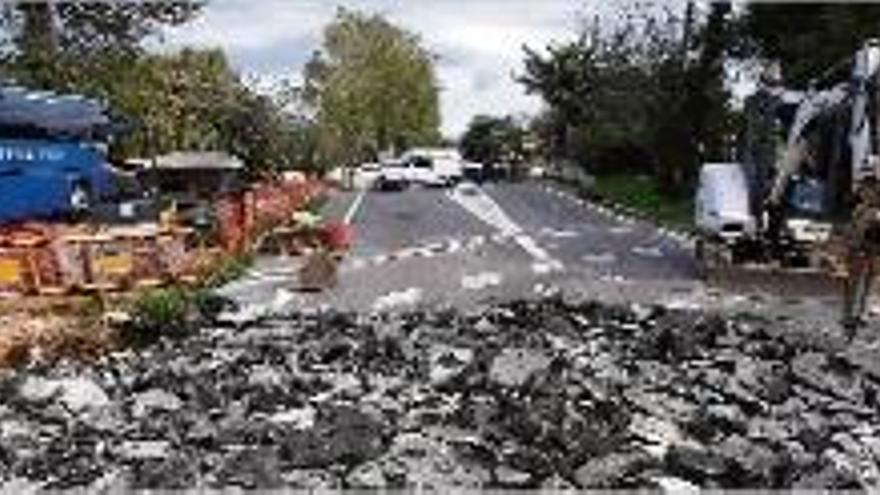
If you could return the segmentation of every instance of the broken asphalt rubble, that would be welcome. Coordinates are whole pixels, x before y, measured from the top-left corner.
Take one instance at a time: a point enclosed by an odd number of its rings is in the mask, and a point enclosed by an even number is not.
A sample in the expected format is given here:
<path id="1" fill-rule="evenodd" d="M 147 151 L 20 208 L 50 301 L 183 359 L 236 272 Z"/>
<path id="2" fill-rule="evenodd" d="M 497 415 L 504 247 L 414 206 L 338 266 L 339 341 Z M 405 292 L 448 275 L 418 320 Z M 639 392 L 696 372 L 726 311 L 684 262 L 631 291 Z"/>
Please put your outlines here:
<path id="1" fill-rule="evenodd" d="M 314 312 L 264 318 L 258 323 L 206 329 L 187 339 L 163 341 L 147 349 L 114 354 L 93 365 L 38 366 L 0 374 L 0 487 L 175 488 L 240 486 L 245 488 L 476 487 L 528 488 L 731 487 L 876 488 L 880 482 L 880 416 L 877 408 L 878 366 L 865 349 L 835 351 L 819 339 L 793 338 L 776 323 L 745 316 L 722 317 L 690 310 L 616 307 L 553 298 L 496 305 L 468 314 L 442 310 L 368 316 Z"/>

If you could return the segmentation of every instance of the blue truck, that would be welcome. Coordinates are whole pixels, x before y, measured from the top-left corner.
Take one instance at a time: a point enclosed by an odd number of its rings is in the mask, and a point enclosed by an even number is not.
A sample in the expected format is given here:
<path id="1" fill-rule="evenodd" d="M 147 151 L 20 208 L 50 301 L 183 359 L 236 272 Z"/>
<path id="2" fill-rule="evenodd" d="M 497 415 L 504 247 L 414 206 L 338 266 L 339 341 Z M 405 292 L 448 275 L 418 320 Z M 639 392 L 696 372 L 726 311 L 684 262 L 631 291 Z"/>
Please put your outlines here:
<path id="1" fill-rule="evenodd" d="M 88 213 L 96 203 L 114 196 L 116 192 L 115 175 L 107 160 L 107 146 L 121 128 L 105 106 L 99 102 L 74 95 L 60 95 L 48 92 L 30 90 L 17 86 L 0 86 L 0 223 L 9 223 L 27 220 L 77 216 Z"/>

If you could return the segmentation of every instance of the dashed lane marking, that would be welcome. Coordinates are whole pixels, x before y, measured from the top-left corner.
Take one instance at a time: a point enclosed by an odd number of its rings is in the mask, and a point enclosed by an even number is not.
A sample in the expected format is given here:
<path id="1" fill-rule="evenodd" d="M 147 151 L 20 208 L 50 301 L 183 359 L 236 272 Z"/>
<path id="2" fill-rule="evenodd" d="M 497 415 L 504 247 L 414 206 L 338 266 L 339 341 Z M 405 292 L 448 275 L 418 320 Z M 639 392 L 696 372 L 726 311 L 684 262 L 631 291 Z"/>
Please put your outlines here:
<path id="1" fill-rule="evenodd" d="M 538 252 L 540 257 L 542 252 L 540 247 L 534 248 L 533 241 L 521 239 L 517 240 L 515 235 L 497 233 L 490 236 L 480 235 L 465 239 L 451 238 L 441 242 L 434 242 L 420 246 L 411 246 L 389 252 L 366 257 L 347 256 L 340 269 L 346 272 L 357 271 L 372 267 L 378 267 L 389 263 L 419 258 L 430 258 L 447 254 L 463 254 L 477 251 L 490 244 L 501 246 L 509 245 L 510 241 L 516 241 L 518 245 L 525 244 L 534 252 Z M 545 273 L 564 269 L 563 265 L 546 255 L 547 259 L 540 259 L 534 262 L 532 267 L 535 272 Z"/>
<path id="2" fill-rule="evenodd" d="M 540 231 L 540 235 L 559 239 L 572 238 L 580 236 L 580 233 L 572 230 L 558 230 L 547 227 L 545 227 Z"/>
<path id="3" fill-rule="evenodd" d="M 587 263 L 594 264 L 611 264 L 617 262 L 617 256 L 609 251 L 604 253 L 594 254 L 588 254 L 581 257 L 581 260 Z"/>
<path id="4" fill-rule="evenodd" d="M 461 285 L 464 290 L 468 290 L 475 291 L 500 285 L 502 281 L 502 277 L 499 273 L 493 272 L 486 272 L 474 275 L 467 275 L 462 278 Z"/>
<path id="5" fill-rule="evenodd" d="M 619 225 L 621 226 L 612 227 L 607 230 L 610 233 L 616 235 L 625 235 L 629 234 L 633 232 L 633 227 L 628 226 Z"/>
<path id="6" fill-rule="evenodd" d="M 638 216 L 629 211 L 620 212 L 620 208 L 610 208 L 601 204 L 585 200 L 557 188 L 545 184 L 541 186 L 544 191 L 550 194 L 567 199 L 589 210 L 604 216 L 626 226 L 633 226 L 637 224 L 641 221 Z M 660 226 L 653 226 L 660 231 L 662 235 L 676 242 L 684 249 L 693 249 L 695 243 L 693 234 L 685 231 L 677 231 Z"/>
<path id="7" fill-rule="evenodd" d="M 631 250 L 634 254 L 645 257 L 654 258 L 660 258 L 664 256 L 663 250 L 658 246 L 636 246 Z"/>
<path id="8" fill-rule="evenodd" d="M 353 219 L 360 207 L 368 191 L 367 189 L 363 189 L 358 195 L 347 210 L 345 215 L 343 219 L 343 223 L 347 224 L 351 224 Z"/>
<path id="9" fill-rule="evenodd" d="M 390 309 L 403 306 L 413 306 L 420 302 L 423 296 L 424 292 L 421 288 L 412 287 L 405 290 L 392 292 L 378 298 L 376 300 L 372 306 L 372 310 L 379 312 L 390 310 Z"/>

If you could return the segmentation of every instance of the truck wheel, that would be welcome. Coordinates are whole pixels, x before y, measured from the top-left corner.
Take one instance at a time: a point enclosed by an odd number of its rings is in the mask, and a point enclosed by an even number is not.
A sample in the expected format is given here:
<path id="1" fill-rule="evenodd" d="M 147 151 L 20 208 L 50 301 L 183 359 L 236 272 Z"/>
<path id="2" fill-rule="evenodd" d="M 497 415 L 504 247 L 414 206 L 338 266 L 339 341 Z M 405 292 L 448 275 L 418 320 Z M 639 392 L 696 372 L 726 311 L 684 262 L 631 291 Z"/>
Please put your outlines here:
<path id="1" fill-rule="evenodd" d="M 86 214 L 91 210 L 92 204 L 92 195 L 87 183 L 78 180 L 72 187 L 69 196 L 69 206 L 74 215 L 82 215 Z"/>

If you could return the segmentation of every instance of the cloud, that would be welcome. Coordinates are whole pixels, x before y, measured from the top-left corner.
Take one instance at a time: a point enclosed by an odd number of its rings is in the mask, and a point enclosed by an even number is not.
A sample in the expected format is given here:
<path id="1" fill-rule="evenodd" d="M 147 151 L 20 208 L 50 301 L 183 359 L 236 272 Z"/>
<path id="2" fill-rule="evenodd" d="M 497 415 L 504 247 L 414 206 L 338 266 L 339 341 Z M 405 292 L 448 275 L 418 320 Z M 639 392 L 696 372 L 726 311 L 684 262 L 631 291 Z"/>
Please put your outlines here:
<path id="1" fill-rule="evenodd" d="M 438 56 L 437 73 L 443 90 L 440 95 L 444 135 L 459 136 L 473 116 L 479 114 L 533 113 L 540 108 L 540 101 L 525 94 L 512 75 L 522 70 L 523 45 L 540 48 L 548 43 L 573 38 L 583 5 L 580 0 L 428 0 L 417 1 L 389 0 L 348 0 L 335 3 L 316 0 L 214 0 L 197 21 L 167 32 L 166 43 L 172 46 L 189 45 L 221 47 L 226 50 L 237 69 L 247 74 L 273 80 L 296 73 L 319 46 L 322 30 L 332 19 L 338 6 L 386 15 L 392 22 L 419 34 L 426 47 Z"/>

